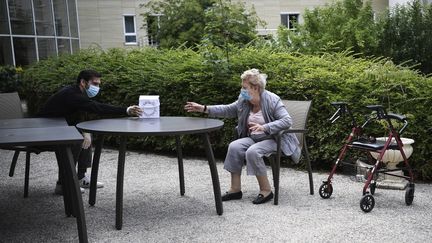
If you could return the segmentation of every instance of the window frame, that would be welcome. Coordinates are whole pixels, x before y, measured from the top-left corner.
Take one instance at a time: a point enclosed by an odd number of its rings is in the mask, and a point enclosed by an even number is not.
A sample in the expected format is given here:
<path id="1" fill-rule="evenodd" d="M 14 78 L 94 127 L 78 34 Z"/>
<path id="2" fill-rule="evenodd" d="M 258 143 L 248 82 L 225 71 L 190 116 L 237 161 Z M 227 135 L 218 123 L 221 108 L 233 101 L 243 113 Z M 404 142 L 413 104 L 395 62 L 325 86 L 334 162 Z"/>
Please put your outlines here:
<path id="1" fill-rule="evenodd" d="M 281 25 L 285 26 L 286 27 L 290 30 L 296 30 L 296 28 L 294 27 L 290 28 L 290 16 L 296 15 L 297 17 L 297 23 L 301 22 L 300 21 L 300 12 L 280 12 L 281 21 Z M 285 15 L 287 19 L 287 26 L 283 25 L 282 20 L 282 16 Z"/>
<path id="2" fill-rule="evenodd" d="M 124 39 L 124 45 L 138 45 L 138 40 L 136 24 L 136 14 L 123 14 L 123 21 Z M 133 17 L 133 22 L 134 30 L 133 34 L 132 32 L 128 33 L 126 31 L 126 17 Z M 135 42 L 126 42 L 126 37 L 129 36 L 135 36 Z"/>

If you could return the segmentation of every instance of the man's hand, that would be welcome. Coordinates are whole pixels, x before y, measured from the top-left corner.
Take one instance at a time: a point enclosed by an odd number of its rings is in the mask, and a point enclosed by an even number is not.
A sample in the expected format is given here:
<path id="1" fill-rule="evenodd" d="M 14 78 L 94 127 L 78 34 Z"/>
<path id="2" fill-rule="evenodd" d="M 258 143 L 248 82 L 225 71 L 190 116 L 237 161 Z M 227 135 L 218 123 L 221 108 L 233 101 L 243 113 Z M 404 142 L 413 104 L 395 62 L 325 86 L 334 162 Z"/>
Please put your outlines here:
<path id="1" fill-rule="evenodd" d="M 84 149 L 88 149 L 91 145 L 91 135 L 92 134 L 83 132 L 82 134 L 84 138 L 84 140 L 82 144 L 82 148 Z"/>
<path id="2" fill-rule="evenodd" d="M 142 110 L 139 106 L 135 105 L 131 106 L 130 105 L 127 109 L 127 114 L 130 116 L 140 116 L 142 114 Z"/>

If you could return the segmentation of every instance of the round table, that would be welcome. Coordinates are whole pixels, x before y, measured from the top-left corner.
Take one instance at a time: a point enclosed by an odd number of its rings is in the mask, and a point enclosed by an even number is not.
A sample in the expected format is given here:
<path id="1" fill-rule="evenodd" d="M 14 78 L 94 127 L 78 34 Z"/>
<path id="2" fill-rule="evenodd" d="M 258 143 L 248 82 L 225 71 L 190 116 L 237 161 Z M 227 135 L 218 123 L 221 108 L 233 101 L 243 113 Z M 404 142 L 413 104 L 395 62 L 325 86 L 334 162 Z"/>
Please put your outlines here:
<path id="1" fill-rule="evenodd" d="M 104 119 L 88 121 L 80 123 L 76 126 L 79 130 L 97 135 L 94 143 L 95 147 L 91 176 L 91 180 L 89 200 L 89 205 L 94 205 L 96 200 L 96 186 L 100 156 L 103 142 L 104 136 L 109 135 L 120 136 L 120 144 L 118 162 L 116 194 L 116 229 L 122 229 L 123 192 L 124 170 L 127 136 L 175 136 L 176 138 L 180 183 L 180 193 L 183 197 L 185 191 L 184 184 L 183 159 L 180 138 L 181 135 L 195 134 L 200 134 L 202 137 L 210 169 L 212 180 L 217 214 L 222 216 L 223 210 L 221 196 L 220 186 L 217 169 L 208 133 L 222 128 L 224 124 L 222 121 L 215 119 L 188 117 L 171 117 L 149 118 L 127 118 Z"/>

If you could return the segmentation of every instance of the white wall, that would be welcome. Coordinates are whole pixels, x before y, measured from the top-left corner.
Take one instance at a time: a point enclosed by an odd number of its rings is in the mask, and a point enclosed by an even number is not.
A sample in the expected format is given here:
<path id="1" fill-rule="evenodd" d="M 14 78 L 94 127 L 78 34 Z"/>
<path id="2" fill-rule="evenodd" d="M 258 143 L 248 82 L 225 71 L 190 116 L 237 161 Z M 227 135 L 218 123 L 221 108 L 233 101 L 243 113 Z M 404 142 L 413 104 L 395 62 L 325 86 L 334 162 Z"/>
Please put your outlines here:
<path id="1" fill-rule="evenodd" d="M 413 0 L 389 0 L 389 8 L 391 8 L 397 5 L 397 4 L 402 5 L 412 1 Z"/>
<path id="2" fill-rule="evenodd" d="M 147 42 L 147 34 L 146 30 L 142 29 L 143 19 L 140 15 L 145 10 L 139 7 L 139 5 L 147 2 L 147 0 L 77 0 L 78 13 L 79 17 L 80 34 L 81 48 L 88 48 L 89 46 L 96 45 L 101 47 L 104 49 L 116 47 L 135 47 L 143 45 Z M 123 15 L 132 14 L 136 16 L 137 45 L 133 46 L 125 45 L 124 36 L 124 28 Z"/>

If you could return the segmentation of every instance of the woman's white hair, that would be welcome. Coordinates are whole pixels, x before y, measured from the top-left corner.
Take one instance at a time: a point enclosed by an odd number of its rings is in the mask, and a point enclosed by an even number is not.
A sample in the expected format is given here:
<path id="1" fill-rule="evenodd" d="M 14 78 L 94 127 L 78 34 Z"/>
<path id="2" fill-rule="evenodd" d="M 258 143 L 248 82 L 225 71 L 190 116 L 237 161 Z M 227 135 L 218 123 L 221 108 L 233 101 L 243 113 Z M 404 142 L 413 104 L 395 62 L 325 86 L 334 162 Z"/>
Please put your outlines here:
<path id="1" fill-rule="evenodd" d="M 253 68 L 253 69 L 248 70 L 244 71 L 242 75 L 240 76 L 242 80 L 247 81 L 252 85 L 257 86 L 259 87 L 260 91 L 261 92 L 265 90 L 267 75 L 263 73 L 260 73 L 258 69 Z"/>

